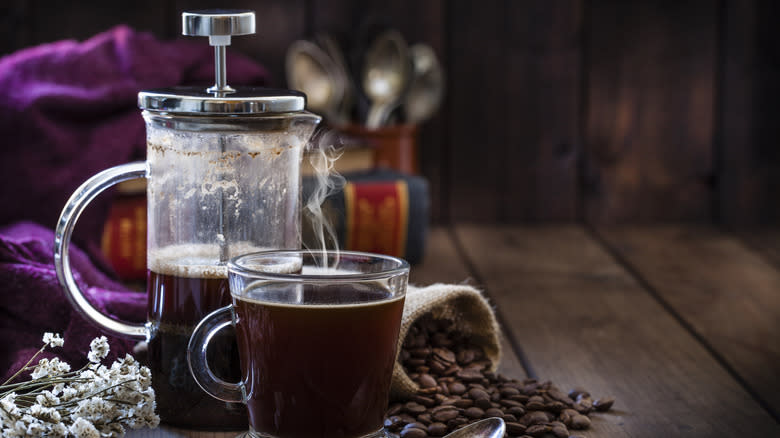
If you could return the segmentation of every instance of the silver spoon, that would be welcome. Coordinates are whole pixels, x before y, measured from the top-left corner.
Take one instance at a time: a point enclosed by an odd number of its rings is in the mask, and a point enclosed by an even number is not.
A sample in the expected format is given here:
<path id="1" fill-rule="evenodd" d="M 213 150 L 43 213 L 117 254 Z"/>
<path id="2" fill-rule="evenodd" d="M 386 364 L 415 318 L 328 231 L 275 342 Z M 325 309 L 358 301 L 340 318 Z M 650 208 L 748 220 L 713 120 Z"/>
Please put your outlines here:
<path id="1" fill-rule="evenodd" d="M 343 83 L 343 95 L 337 109 L 337 116 L 334 121 L 338 124 L 343 125 L 348 123 L 353 104 L 353 98 L 352 81 L 344 54 L 337 41 L 330 34 L 320 34 L 314 39 L 331 59 L 335 68 L 338 80 Z"/>
<path id="2" fill-rule="evenodd" d="M 470 425 L 457 430 L 445 436 L 444 438 L 502 438 L 505 433 L 505 423 L 502 418 L 492 417 L 473 423 Z"/>
<path id="3" fill-rule="evenodd" d="M 445 85 L 444 72 L 433 49 L 425 44 L 415 44 L 410 49 L 410 55 L 413 61 L 414 73 L 403 103 L 407 123 L 418 124 L 430 118 L 439 107 L 443 98 Z"/>
<path id="4" fill-rule="evenodd" d="M 407 45 L 401 34 L 393 29 L 379 35 L 374 41 L 366 53 L 362 83 L 366 96 L 371 100 L 371 104 L 365 125 L 370 129 L 375 129 L 386 123 L 392 110 L 399 105 L 410 76 L 410 64 Z"/>
<path id="5" fill-rule="evenodd" d="M 290 88 L 302 91 L 307 95 L 307 107 L 314 112 L 322 114 L 330 121 L 338 118 L 338 108 L 343 98 L 345 85 L 339 76 L 333 62 L 327 54 L 314 43 L 304 40 L 295 41 L 289 48 L 286 57 L 286 69 L 288 84 Z"/>

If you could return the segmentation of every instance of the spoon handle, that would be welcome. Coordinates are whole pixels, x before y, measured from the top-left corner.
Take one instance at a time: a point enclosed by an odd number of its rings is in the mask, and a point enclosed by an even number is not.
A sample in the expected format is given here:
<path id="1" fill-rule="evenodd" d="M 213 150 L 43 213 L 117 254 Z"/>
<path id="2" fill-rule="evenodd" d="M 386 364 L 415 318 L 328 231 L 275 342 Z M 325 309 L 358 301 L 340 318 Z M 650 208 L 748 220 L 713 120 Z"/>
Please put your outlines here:
<path id="1" fill-rule="evenodd" d="M 395 106 L 392 102 L 388 103 L 378 103 L 372 104 L 369 110 L 366 121 L 366 127 L 370 129 L 376 129 L 386 124 L 392 111 Z"/>

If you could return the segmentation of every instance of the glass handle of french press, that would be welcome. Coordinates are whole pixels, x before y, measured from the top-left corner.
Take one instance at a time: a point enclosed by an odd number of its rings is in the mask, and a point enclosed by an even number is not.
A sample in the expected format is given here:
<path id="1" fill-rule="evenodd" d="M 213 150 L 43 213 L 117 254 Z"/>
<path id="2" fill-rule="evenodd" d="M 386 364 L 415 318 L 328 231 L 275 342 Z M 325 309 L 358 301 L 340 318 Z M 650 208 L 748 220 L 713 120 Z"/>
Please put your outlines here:
<path id="1" fill-rule="evenodd" d="M 87 300 L 74 278 L 70 263 L 69 248 L 74 227 L 79 217 L 89 203 L 102 192 L 108 188 L 120 182 L 132 179 L 148 177 L 148 168 L 146 162 L 134 162 L 109 168 L 95 175 L 82 184 L 73 194 L 66 204 L 61 214 L 55 231 L 54 254 L 55 269 L 59 282 L 71 304 L 78 311 L 89 321 L 103 330 L 111 334 L 138 340 L 146 340 L 149 330 L 145 324 L 128 324 L 109 317 L 98 310 Z"/>

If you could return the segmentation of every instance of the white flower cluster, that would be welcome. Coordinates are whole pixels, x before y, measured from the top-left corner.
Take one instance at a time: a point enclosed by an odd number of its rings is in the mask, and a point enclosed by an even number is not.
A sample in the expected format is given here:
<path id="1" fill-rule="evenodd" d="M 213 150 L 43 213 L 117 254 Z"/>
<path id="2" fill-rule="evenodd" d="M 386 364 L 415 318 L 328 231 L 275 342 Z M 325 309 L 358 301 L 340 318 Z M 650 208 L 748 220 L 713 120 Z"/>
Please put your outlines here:
<path id="1" fill-rule="evenodd" d="M 155 414 L 155 394 L 151 386 L 151 374 L 148 368 L 141 366 L 130 354 L 107 367 L 99 363 L 109 352 L 108 340 L 104 337 L 93 339 L 87 356 L 90 364 L 76 371 L 71 371 L 70 365 L 57 359 L 41 359 L 34 368 L 29 365 L 47 347 L 63 346 L 63 339 L 58 335 L 46 333 L 43 338 L 44 345 L 22 369 L 0 386 L 0 437 L 21 437 L 38 436 L 90 438 L 121 437 L 125 435 L 125 428 L 157 427 L 160 418 Z M 12 384 L 8 384 L 21 373 L 32 369 L 30 381 Z"/>

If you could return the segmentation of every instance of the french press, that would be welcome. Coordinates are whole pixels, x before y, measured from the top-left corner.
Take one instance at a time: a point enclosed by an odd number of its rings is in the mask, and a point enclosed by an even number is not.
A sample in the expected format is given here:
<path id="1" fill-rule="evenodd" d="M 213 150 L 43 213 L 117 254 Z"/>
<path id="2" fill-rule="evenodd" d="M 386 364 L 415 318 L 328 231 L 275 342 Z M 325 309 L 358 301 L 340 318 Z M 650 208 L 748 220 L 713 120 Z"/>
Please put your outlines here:
<path id="1" fill-rule="evenodd" d="M 246 428 L 245 407 L 217 401 L 202 391 L 192 379 L 186 360 L 187 343 L 194 326 L 208 313 L 230 303 L 226 262 L 232 257 L 261 249 L 296 249 L 300 247 L 300 165 L 304 147 L 321 118 L 304 110 L 306 96 L 296 91 L 228 86 L 226 79 L 225 50 L 233 36 L 255 33 L 255 12 L 218 10 L 182 13 L 183 35 L 207 36 L 215 51 L 215 85 L 209 88 L 177 87 L 139 92 L 138 103 L 146 123 L 147 161 L 120 165 L 96 174 L 77 189 L 65 206 L 56 229 L 55 264 L 58 278 L 74 307 L 91 322 L 110 334 L 148 342 L 148 359 L 157 396 L 158 413 L 164 423 L 191 428 Z M 148 323 L 137 325 L 115 320 L 99 312 L 84 296 L 72 274 L 68 250 L 75 223 L 87 204 L 106 188 L 132 178 L 147 178 L 147 259 Z M 225 331 L 225 339 L 213 341 L 209 350 L 211 371 L 231 381 L 240 376 L 234 339 Z"/>

